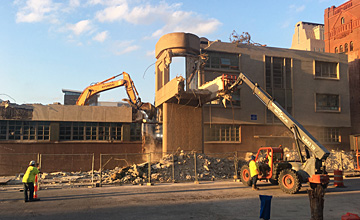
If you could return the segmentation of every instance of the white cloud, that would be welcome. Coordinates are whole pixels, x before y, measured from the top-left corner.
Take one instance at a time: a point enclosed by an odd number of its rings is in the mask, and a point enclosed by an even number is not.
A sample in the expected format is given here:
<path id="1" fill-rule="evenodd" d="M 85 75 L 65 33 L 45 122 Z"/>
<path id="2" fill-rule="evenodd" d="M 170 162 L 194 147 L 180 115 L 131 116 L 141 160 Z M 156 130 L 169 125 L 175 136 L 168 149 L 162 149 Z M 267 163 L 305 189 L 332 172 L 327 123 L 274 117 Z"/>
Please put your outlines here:
<path id="1" fill-rule="evenodd" d="M 139 49 L 140 47 L 137 45 L 133 45 L 133 42 L 135 41 L 125 41 L 117 43 L 116 43 L 113 48 L 115 56 L 116 55 L 122 55 Z"/>
<path id="2" fill-rule="evenodd" d="M 88 20 L 83 20 L 81 21 L 80 21 L 75 24 L 70 24 L 68 25 L 68 29 L 72 31 L 75 35 L 80 35 L 87 32 L 91 31 L 95 28 L 93 28 L 91 22 Z"/>
<path id="3" fill-rule="evenodd" d="M 128 5 L 126 4 L 127 3 L 116 6 L 112 6 L 108 7 L 105 9 L 96 13 L 96 18 L 101 22 L 112 22 L 118 20 L 122 20 L 126 16 L 128 9 Z"/>
<path id="4" fill-rule="evenodd" d="M 110 6 L 96 13 L 96 19 L 101 22 L 106 22 L 125 21 L 129 23 L 137 25 L 158 24 L 163 24 L 163 27 L 152 33 L 152 37 L 158 37 L 166 33 L 175 31 L 190 32 L 201 35 L 209 34 L 217 29 L 222 23 L 216 19 L 206 19 L 194 12 L 187 12 L 179 10 L 181 4 L 175 4 L 169 5 L 163 2 L 157 5 L 152 5 L 148 4 L 143 6 L 136 6 L 132 8 L 124 1 L 119 1 L 118 4 Z M 100 0 L 91 0 L 95 2 Z"/>
<path id="5" fill-rule="evenodd" d="M 56 15 L 55 17 L 56 12 L 60 6 L 61 4 L 57 3 L 53 3 L 52 0 L 27 0 L 25 4 L 23 1 L 16 1 L 15 4 L 20 5 L 20 8 L 16 15 L 16 21 L 17 23 L 24 22 L 32 23 L 33 22 L 38 22 L 46 20 L 54 23 L 57 22 Z"/>
<path id="6" fill-rule="evenodd" d="M 108 35 L 108 31 L 104 31 L 100 33 L 98 33 L 94 38 L 93 36 L 93 40 L 100 42 L 103 42 L 107 39 Z"/>
<path id="7" fill-rule="evenodd" d="M 193 12 L 176 11 L 169 16 L 167 24 L 153 33 L 151 37 L 158 37 L 164 34 L 171 32 L 189 32 L 194 33 L 198 35 L 205 35 L 213 32 L 222 24 L 216 19 L 205 19 Z"/>

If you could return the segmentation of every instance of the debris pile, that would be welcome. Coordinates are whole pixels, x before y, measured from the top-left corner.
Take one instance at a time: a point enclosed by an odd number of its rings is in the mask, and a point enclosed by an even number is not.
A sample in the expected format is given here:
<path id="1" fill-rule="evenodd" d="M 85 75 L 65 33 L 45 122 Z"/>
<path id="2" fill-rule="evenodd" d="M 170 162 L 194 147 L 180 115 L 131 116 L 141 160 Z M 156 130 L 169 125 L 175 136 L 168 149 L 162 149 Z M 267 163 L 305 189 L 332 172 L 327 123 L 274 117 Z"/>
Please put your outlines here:
<path id="1" fill-rule="evenodd" d="M 166 182 L 181 181 L 179 182 L 188 181 L 195 181 L 195 172 L 194 167 L 195 165 L 194 154 L 181 152 L 179 155 L 166 155 L 156 163 L 151 163 L 151 181 Z M 207 180 L 226 179 L 234 177 L 235 168 L 233 159 L 226 159 L 209 157 L 204 154 L 197 154 L 196 159 L 196 171 L 198 180 L 206 181 Z M 148 174 L 149 170 L 148 163 L 143 163 L 122 168 L 116 168 L 113 170 L 108 170 L 103 176 L 103 183 L 123 183 L 142 184 L 149 181 L 149 176 Z M 243 161 L 239 161 L 240 166 L 247 162 Z"/>
<path id="2" fill-rule="evenodd" d="M 325 163 L 326 169 L 328 171 L 338 170 L 338 169 L 346 171 L 353 171 L 356 166 L 356 160 L 354 157 L 354 153 L 352 152 L 338 151 L 332 150 L 331 149 L 330 154 Z M 286 159 L 290 161 L 296 160 L 300 160 L 298 156 L 298 153 L 294 151 L 290 151 L 287 147 L 284 150 L 284 156 L 288 158 Z M 305 152 L 302 153 L 305 155 Z"/>

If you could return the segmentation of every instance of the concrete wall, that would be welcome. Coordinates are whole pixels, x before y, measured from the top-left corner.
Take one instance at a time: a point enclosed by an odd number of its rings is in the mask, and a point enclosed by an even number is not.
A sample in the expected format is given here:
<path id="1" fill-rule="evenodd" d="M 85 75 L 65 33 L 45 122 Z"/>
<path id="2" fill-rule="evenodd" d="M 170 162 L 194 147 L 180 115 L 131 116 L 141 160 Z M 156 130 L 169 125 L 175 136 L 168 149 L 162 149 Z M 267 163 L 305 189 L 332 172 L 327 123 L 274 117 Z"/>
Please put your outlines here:
<path id="1" fill-rule="evenodd" d="M 172 103 L 163 103 L 163 152 L 173 152 L 179 149 L 189 151 L 193 150 L 199 152 L 203 152 L 203 129 L 202 112 L 202 108 L 192 107 L 193 106 L 180 105 Z"/>
<path id="2" fill-rule="evenodd" d="M 86 106 L 56 105 L 42 105 L 38 104 L 26 105 L 12 105 L 12 104 L 8 107 L 0 106 L 0 120 L 15 119 L 22 119 L 38 121 L 66 121 L 93 122 L 125 122 L 132 123 L 132 108 L 127 106 L 115 107 Z"/>

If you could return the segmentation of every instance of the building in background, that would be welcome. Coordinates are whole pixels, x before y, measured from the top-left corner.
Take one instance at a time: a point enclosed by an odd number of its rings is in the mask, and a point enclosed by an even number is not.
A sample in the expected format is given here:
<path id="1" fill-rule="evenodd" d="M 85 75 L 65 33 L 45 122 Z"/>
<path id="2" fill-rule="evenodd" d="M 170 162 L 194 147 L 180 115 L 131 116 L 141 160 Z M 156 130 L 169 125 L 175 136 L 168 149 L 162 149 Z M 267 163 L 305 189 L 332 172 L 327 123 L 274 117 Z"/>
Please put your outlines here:
<path id="1" fill-rule="evenodd" d="M 76 105 L 76 103 L 78 99 L 82 92 L 82 91 L 71 90 L 67 89 L 62 89 L 62 91 L 64 94 L 64 105 Z M 89 99 L 88 105 L 93 106 L 97 106 L 98 104 L 98 99 L 100 95 L 98 94 Z"/>
<path id="2" fill-rule="evenodd" d="M 306 50 L 309 51 L 324 52 L 325 50 L 324 35 L 324 26 L 323 24 L 319 24 L 307 22 L 299 21 L 295 26 L 295 31 L 292 40 L 292 45 L 290 49 Z"/>
<path id="3" fill-rule="evenodd" d="M 348 55 L 349 67 L 349 78 L 350 96 L 351 111 L 352 133 L 355 134 L 360 134 L 360 59 L 359 55 L 360 47 L 360 0 L 350 0 L 339 6 L 332 6 L 326 9 L 324 13 L 325 51 L 331 53 L 345 54 Z"/>

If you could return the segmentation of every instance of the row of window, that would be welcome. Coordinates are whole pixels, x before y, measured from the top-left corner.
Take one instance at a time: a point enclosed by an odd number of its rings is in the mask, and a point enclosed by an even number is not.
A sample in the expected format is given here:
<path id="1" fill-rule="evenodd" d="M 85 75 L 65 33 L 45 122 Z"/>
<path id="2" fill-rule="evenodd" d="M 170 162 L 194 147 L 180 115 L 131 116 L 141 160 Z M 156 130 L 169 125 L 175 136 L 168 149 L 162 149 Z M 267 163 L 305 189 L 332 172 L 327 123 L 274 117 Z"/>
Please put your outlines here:
<path id="1" fill-rule="evenodd" d="M 88 122 L 59 122 L 59 141 L 91 141 L 114 140 L 119 141 L 123 140 L 123 124 L 119 123 Z M 50 122 L 24 121 L 6 121 L 0 121 L 0 140 L 17 140 L 26 141 L 30 140 L 37 141 L 50 141 L 50 131 L 51 129 Z M 130 141 L 140 141 L 142 137 L 141 130 L 141 124 L 135 123 L 130 124 Z"/>
<path id="2" fill-rule="evenodd" d="M 240 125 L 226 125 L 222 124 L 222 125 L 217 124 L 213 125 L 208 124 L 204 125 L 204 132 L 205 142 L 241 142 L 241 129 Z M 340 143 L 341 141 L 340 129 L 338 128 L 320 128 L 322 129 L 317 129 L 316 135 L 318 140 L 322 143 Z"/>
<path id="3" fill-rule="evenodd" d="M 354 46 L 352 40 L 350 43 L 350 47 L 349 49 L 349 44 L 347 43 L 346 42 L 343 47 L 343 45 L 340 45 L 338 49 L 338 47 L 335 47 L 335 51 L 333 52 L 337 53 L 341 53 L 345 52 L 346 54 L 349 50 L 352 51 L 353 51 Z"/>

